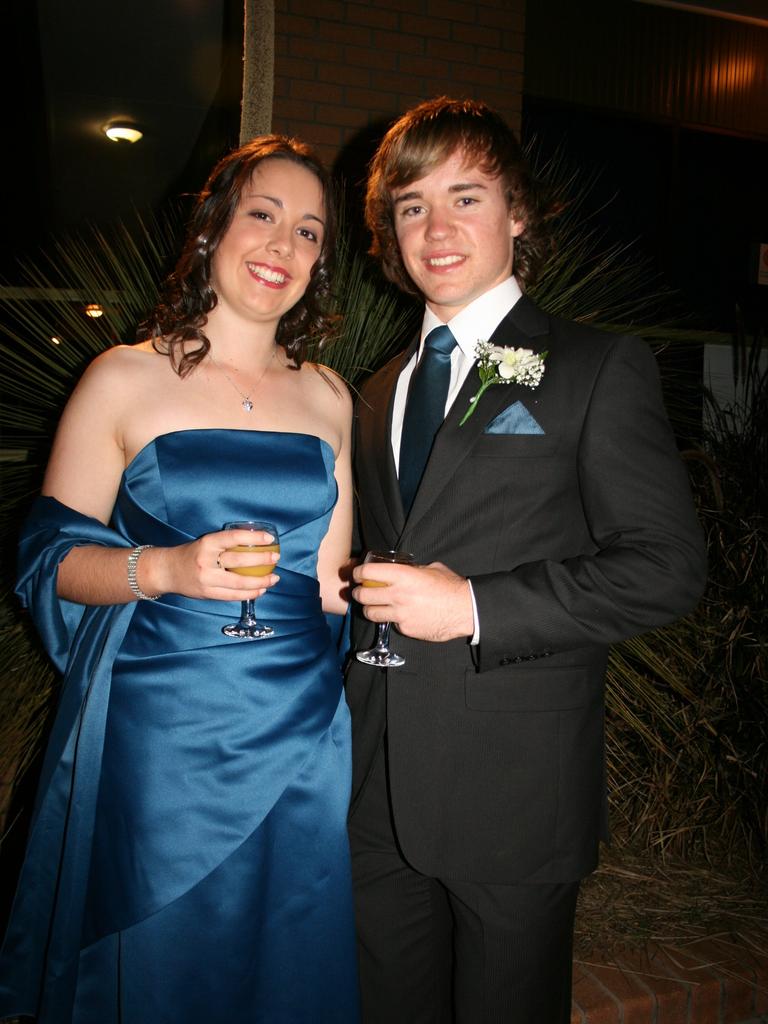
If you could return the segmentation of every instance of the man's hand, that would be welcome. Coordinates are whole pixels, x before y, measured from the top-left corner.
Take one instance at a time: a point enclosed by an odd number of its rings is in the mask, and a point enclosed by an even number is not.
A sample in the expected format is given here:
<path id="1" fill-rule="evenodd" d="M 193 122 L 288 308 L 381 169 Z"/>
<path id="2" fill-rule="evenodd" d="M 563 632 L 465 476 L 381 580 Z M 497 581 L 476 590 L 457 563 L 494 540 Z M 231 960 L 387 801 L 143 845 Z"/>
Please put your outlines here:
<path id="1" fill-rule="evenodd" d="M 375 580 L 387 586 L 356 586 L 352 596 L 361 604 L 365 616 L 372 622 L 392 622 L 403 635 L 428 641 L 442 642 L 456 638 L 472 636 L 474 629 L 473 609 L 469 582 L 438 561 L 425 566 L 413 566 L 377 562 L 362 564 L 355 568 L 353 578 L 358 585 L 364 580 Z"/>

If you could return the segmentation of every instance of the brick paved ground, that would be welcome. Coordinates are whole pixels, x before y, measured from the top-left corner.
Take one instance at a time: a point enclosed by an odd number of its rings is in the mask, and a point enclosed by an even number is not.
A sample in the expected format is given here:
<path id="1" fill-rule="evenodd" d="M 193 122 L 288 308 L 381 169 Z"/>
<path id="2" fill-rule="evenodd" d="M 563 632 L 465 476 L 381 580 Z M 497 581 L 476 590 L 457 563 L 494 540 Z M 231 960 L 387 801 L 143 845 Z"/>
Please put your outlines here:
<path id="1" fill-rule="evenodd" d="M 571 1024 L 768 1024 L 768 923 L 766 929 L 747 936 L 722 935 L 693 941 L 673 947 L 650 944 L 643 950 L 616 951 L 604 957 L 593 955 L 576 961 L 574 971 L 573 1008 Z"/>

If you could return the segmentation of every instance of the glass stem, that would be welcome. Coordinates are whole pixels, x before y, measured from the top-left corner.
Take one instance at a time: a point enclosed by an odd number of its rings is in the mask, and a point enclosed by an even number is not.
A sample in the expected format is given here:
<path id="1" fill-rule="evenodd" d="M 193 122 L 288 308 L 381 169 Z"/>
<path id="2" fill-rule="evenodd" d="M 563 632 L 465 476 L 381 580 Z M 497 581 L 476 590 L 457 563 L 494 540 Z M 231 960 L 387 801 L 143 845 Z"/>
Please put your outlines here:
<path id="1" fill-rule="evenodd" d="M 376 650 L 384 652 L 387 652 L 389 647 L 390 623 L 386 622 L 387 623 L 379 623 L 377 627 Z"/>
<path id="2" fill-rule="evenodd" d="M 254 599 L 250 599 L 242 601 L 241 614 L 241 624 L 244 626 L 251 626 L 256 624 L 255 607 L 255 603 Z"/>

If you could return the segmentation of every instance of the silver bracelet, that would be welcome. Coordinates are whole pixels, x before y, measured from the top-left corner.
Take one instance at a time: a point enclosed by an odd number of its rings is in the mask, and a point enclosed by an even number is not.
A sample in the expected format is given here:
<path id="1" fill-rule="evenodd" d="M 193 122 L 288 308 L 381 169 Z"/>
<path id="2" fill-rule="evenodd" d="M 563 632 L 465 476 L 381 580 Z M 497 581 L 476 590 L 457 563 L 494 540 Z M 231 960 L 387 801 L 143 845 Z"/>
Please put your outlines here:
<path id="1" fill-rule="evenodd" d="M 127 564 L 127 574 L 129 587 L 135 596 L 139 599 L 154 601 L 158 599 L 160 595 L 149 595 L 143 592 L 139 586 L 137 580 L 137 566 L 140 555 L 144 550 L 154 545 L 138 545 L 129 553 Z"/>

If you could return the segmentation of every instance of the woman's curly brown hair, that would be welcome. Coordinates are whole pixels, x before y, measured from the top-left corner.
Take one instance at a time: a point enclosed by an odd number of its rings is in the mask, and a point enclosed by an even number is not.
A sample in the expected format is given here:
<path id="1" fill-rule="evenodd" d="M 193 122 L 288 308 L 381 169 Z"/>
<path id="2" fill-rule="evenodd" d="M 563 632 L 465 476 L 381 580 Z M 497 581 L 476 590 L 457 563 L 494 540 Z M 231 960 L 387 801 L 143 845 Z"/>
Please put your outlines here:
<path id="1" fill-rule="evenodd" d="M 159 302 L 148 319 L 139 328 L 139 338 L 150 338 L 157 351 L 168 354 L 176 371 L 183 377 L 192 371 L 208 353 L 211 345 L 204 331 L 208 313 L 216 306 L 218 299 L 211 282 L 211 269 L 213 257 L 231 222 L 242 192 L 258 165 L 266 159 L 288 160 L 309 170 L 322 185 L 325 211 L 325 227 L 320 254 L 312 269 L 308 286 L 303 296 L 279 321 L 275 338 L 298 369 L 306 357 L 308 343 L 321 342 L 330 333 L 335 320 L 325 309 L 331 290 L 331 274 L 335 247 L 336 219 L 330 178 L 312 148 L 298 140 L 279 135 L 267 135 L 258 137 L 224 157 L 214 168 L 197 200 L 188 228 L 184 247 L 174 270 L 165 281 Z M 199 343 L 188 351 L 189 342 Z"/>
<path id="2" fill-rule="evenodd" d="M 379 258 L 386 277 L 408 294 L 419 295 L 403 264 L 395 232 L 393 192 L 429 174 L 458 150 L 464 153 L 468 162 L 492 177 L 501 177 L 512 215 L 526 226 L 514 243 L 514 274 L 524 291 L 534 283 L 553 245 L 547 222 L 554 211 L 533 179 L 523 152 L 514 134 L 501 117 L 482 102 L 441 97 L 420 104 L 401 117 L 386 133 L 371 163 L 366 199 L 366 223 L 373 236 L 371 254 Z"/>

